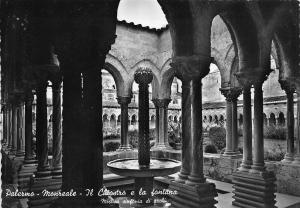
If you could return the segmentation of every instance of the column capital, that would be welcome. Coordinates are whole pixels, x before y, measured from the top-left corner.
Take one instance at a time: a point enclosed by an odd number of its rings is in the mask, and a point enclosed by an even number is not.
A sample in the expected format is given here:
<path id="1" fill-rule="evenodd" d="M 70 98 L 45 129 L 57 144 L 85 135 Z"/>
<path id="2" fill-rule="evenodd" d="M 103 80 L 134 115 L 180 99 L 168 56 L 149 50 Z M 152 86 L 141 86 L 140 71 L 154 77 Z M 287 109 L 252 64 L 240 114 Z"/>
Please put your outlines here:
<path id="1" fill-rule="evenodd" d="M 242 92 L 242 88 L 238 88 L 236 87 L 232 88 L 228 87 L 229 88 L 220 88 L 221 93 L 225 96 L 226 100 L 230 102 L 237 101 L 238 98 Z"/>
<path id="2" fill-rule="evenodd" d="M 235 74 L 235 75 L 240 83 L 243 87 L 243 88 L 247 87 L 251 87 L 251 85 L 262 85 L 265 80 L 266 80 L 268 76 L 273 70 L 271 69 L 263 69 L 260 67 L 254 67 L 252 68 L 246 68 L 240 69 L 240 71 L 236 73 Z"/>
<path id="3" fill-rule="evenodd" d="M 153 78 L 153 76 L 152 71 L 148 68 L 139 68 L 134 74 L 134 79 L 137 83 L 138 84 L 143 85 L 147 85 L 152 82 Z"/>
<path id="4" fill-rule="evenodd" d="M 279 80 L 279 82 L 281 86 L 282 90 L 283 90 L 287 93 L 285 94 L 293 94 L 295 92 L 296 88 L 296 86 L 292 83 L 286 80 Z"/>
<path id="5" fill-rule="evenodd" d="M 171 101 L 171 99 L 169 98 L 164 98 L 160 99 L 158 98 L 154 98 L 153 100 L 152 98 L 153 104 L 154 102 L 155 107 L 160 108 L 167 108 L 169 104 Z"/>
<path id="6" fill-rule="evenodd" d="M 193 80 L 196 79 L 201 79 L 206 76 L 209 72 L 209 67 L 214 58 L 211 57 L 206 55 L 202 55 L 198 54 L 199 55 L 185 56 L 177 56 L 172 59 L 172 63 L 170 64 L 175 70 L 176 75 L 181 79 Z"/>
<path id="7" fill-rule="evenodd" d="M 129 104 L 131 101 L 132 97 L 120 96 L 119 97 L 118 95 L 117 100 L 120 105 L 123 104 Z"/>

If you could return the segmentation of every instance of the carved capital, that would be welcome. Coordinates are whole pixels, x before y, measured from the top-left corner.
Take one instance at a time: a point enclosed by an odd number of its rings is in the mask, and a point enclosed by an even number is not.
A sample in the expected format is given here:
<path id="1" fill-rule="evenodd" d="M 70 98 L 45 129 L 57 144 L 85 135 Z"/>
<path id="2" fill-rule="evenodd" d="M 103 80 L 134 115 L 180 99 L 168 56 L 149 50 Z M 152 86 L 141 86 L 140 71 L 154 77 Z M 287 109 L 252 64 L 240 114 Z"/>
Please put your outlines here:
<path id="1" fill-rule="evenodd" d="M 209 56 L 198 55 L 194 55 L 192 56 L 180 56 L 174 57 L 171 64 L 170 64 L 175 70 L 176 75 L 181 79 L 193 80 L 196 79 L 201 79 L 206 76 L 209 72 L 209 67 L 211 63 L 213 60 L 213 58 Z"/>
<path id="2" fill-rule="evenodd" d="M 137 84 L 144 85 L 146 85 L 152 82 L 153 76 L 152 71 L 148 68 L 141 68 L 137 70 L 134 74 L 134 80 L 135 80 Z"/>
<path id="3" fill-rule="evenodd" d="M 287 94 L 293 94 L 295 92 L 296 88 L 296 86 L 294 85 L 295 84 L 286 80 L 279 80 L 279 82 L 281 86 L 281 87 L 286 93 Z"/>
<path id="4" fill-rule="evenodd" d="M 119 96 L 118 95 L 117 100 L 120 105 L 124 104 L 128 104 L 127 105 L 131 102 L 131 98 L 133 97 L 125 97 Z"/>
<path id="5" fill-rule="evenodd" d="M 235 73 L 235 75 L 240 83 L 243 87 L 249 87 L 252 85 L 262 85 L 264 81 L 268 78 L 268 75 L 273 71 L 270 69 L 264 69 L 260 67 L 255 67 L 251 68 L 244 68 L 239 71 L 240 72 Z"/>
<path id="6" fill-rule="evenodd" d="M 160 99 L 156 98 L 152 100 L 155 106 L 155 107 L 160 108 L 167 108 L 169 104 L 171 101 L 172 100 L 168 98 Z"/>
<path id="7" fill-rule="evenodd" d="M 242 91 L 242 89 L 240 88 L 220 88 L 221 93 L 225 96 L 226 100 L 230 102 L 237 101 L 238 97 L 241 95 Z"/>

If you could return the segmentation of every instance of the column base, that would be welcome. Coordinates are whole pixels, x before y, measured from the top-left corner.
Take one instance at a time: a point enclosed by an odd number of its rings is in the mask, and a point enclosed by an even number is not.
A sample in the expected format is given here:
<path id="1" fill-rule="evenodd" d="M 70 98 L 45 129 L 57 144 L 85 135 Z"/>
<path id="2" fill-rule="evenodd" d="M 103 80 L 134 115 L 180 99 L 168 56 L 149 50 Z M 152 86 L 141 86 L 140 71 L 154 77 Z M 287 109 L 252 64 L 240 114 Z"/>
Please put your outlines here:
<path id="1" fill-rule="evenodd" d="M 242 156 L 242 154 L 238 151 L 226 151 L 220 156 L 224 157 L 233 158 L 241 158 Z"/>
<path id="2" fill-rule="evenodd" d="M 284 163 L 289 163 L 293 162 L 294 158 L 294 155 L 291 153 L 286 153 L 283 160 L 280 161 Z"/>
<path id="3" fill-rule="evenodd" d="M 33 157 L 27 157 L 29 158 L 25 158 L 23 163 L 26 164 L 36 164 L 38 161 Z"/>
<path id="4" fill-rule="evenodd" d="M 16 153 L 16 157 L 23 157 L 25 154 L 25 152 L 23 151 L 17 151 Z"/>
<path id="5" fill-rule="evenodd" d="M 132 147 L 129 145 L 122 145 L 115 151 L 128 151 L 132 150 Z"/>
<path id="6" fill-rule="evenodd" d="M 59 167 L 54 167 L 51 172 L 52 178 L 54 179 L 58 179 L 62 178 L 62 166 L 57 166 Z"/>
<path id="7" fill-rule="evenodd" d="M 37 167 L 37 172 L 35 173 L 35 177 L 38 179 L 50 179 L 52 178 L 51 173 L 50 167 L 48 166 L 46 166 L 41 168 Z"/>
<path id="8" fill-rule="evenodd" d="M 203 177 L 196 176 L 192 174 L 190 175 L 189 175 L 187 180 L 186 180 L 185 184 L 192 186 L 193 186 L 205 183 L 206 179 Z"/>
<path id="9" fill-rule="evenodd" d="M 253 163 L 253 165 L 252 165 L 250 170 L 249 171 L 250 173 L 257 174 L 264 174 L 266 172 L 266 168 L 264 162 L 262 163 Z"/>
<path id="10" fill-rule="evenodd" d="M 241 165 L 238 169 L 238 171 L 247 172 L 251 169 L 252 163 L 252 161 L 245 161 L 243 160 Z"/>
<path id="11" fill-rule="evenodd" d="M 29 191 L 29 185 L 30 179 L 33 175 L 37 168 L 37 164 L 26 164 L 22 165 L 21 169 L 18 174 L 18 190 L 23 191 Z"/>
<path id="12" fill-rule="evenodd" d="M 44 190 L 51 192 L 55 192 L 60 191 L 62 183 L 61 179 L 45 179 L 33 178 L 31 182 L 29 190 L 35 193 L 35 196 L 29 198 L 28 205 L 29 208 L 35 208 L 48 207 L 59 197 L 51 196 L 44 196 L 42 193 L 43 189 Z"/>
<path id="13" fill-rule="evenodd" d="M 189 174 L 187 172 L 181 171 L 178 175 L 178 177 L 174 180 L 178 183 L 183 183 L 184 184 L 188 179 Z"/>
<path id="14" fill-rule="evenodd" d="M 275 181 L 276 183 L 276 178 L 273 172 L 268 172 L 266 171 L 262 174 L 255 174 L 248 172 L 242 172 L 238 171 L 233 174 L 234 194 L 233 198 L 234 200 L 232 203 L 234 206 L 246 208 L 269 207 L 275 208 L 275 202 L 276 204 L 275 196 L 276 186 Z"/>
<path id="15" fill-rule="evenodd" d="M 170 195 L 172 207 L 177 208 L 181 208 L 185 207 L 192 208 L 213 208 L 217 202 L 214 198 L 218 195 L 216 189 L 215 184 L 206 182 L 201 184 L 199 184 L 196 186 L 191 186 L 184 184 L 178 183 L 174 181 L 171 181 L 169 188 L 169 189 L 177 192 L 178 193 L 174 195 Z"/>
<path id="16" fill-rule="evenodd" d="M 300 167 L 300 154 L 298 154 L 294 156 L 294 159 L 292 163 L 294 165 L 299 165 Z"/>

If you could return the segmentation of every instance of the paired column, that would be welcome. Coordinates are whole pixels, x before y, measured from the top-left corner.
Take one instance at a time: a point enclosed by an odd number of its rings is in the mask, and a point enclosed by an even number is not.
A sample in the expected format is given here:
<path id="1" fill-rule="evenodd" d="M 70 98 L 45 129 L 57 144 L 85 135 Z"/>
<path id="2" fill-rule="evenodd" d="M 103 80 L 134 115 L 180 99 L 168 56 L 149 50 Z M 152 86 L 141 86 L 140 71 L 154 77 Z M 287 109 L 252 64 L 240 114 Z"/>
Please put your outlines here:
<path id="1" fill-rule="evenodd" d="M 33 95 L 31 91 L 27 93 L 25 100 L 25 154 L 24 163 L 28 164 L 31 163 L 35 162 L 32 150 L 32 142 L 33 138 L 32 131 L 32 111 Z"/>
<path id="2" fill-rule="evenodd" d="M 252 161 L 252 119 L 251 100 L 251 85 L 249 84 L 243 86 L 243 158 L 241 166 L 239 169 L 241 171 L 247 171 L 251 169 Z"/>
<path id="3" fill-rule="evenodd" d="M 3 137 L 1 143 L 2 141 L 2 149 L 6 149 L 7 145 L 7 140 L 8 142 L 7 138 L 8 134 L 7 133 L 7 107 L 5 104 L 3 107 L 3 113 L 2 111 L 3 115 Z"/>
<path id="4" fill-rule="evenodd" d="M 52 177 L 55 178 L 61 178 L 62 176 L 62 133 L 61 116 L 62 118 L 61 111 L 61 80 L 54 80 L 56 81 L 52 81 L 52 88 L 53 106 L 52 121 L 53 149 L 53 158 L 52 167 L 53 165 L 52 172 Z"/>
<path id="5" fill-rule="evenodd" d="M 294 113 L 294 104 L 293 95 L 295 91 L 295 89 L 292 85 L 287 83 L 288 82 L 280 82 L 281 84 L 282 89 L 285 90 L 287 97 L 287 151 L 283 160 L 282 161 L 282 162 L 286 162 L 288 163 L 293 161 L 294 157 Z"/>
<path id="6" fill-rule="evenodd" d="M 223 155 L 225 156 L 234 157 L 239 156 L 240 154 L 238 150 L 238 146 L 237 117 L 237 100 L 242 91 L 240 88 L 221 88 L 220 90 L 222 94 L 226 97 L 226 147 L 225 151 Z"/>
<path id="7" fill-rule="evenodd" d="M 39 84 L 36 90 L 37 101 L 36 114 L 36 150 L 37 154 L 38 164 L 36 175 L 37 178 L 51 178 L 50 173 L 50 169 L 48 159 L 48 146 L 47 125 L 47 101 L 46 97 L 47 81 L 43 81 L 43 82 Z"/>
<path id="8" fill-rule="evenodd" d="M 156 108 L 156 124 L 157 136 L 157 140 L 156 144 L 154 148 L 160 149 L 164 149 L 169 148 L 168 137 L 168 106 L 171 100 L 172 99 L 166 98 L 164 99 L 153 99 L 153 102 Z"/>
<path id="9" fill-rule="evenodd" d="M 130 150 L 132 149 L 129 143 L 128 138 L 128 105 L 131 101 L 131 97 L 123 97 L 119 96 L 117 99 L 119 104 L 121 105 L 121 144 L 118 150 L 119 151 L 123 151 Z"/>
<path id="10" fill-rule="evenodd" d="M 208 74 L 210 64 L 212 60 L 211 57 L 200 55 L 196 55 L 188 57 L 175 57 L 171 66 L 175 68 L 177 76 L 181 77 L 182 83 L 182 147 L 182 167 L 177 181 L 183 183 L 190 185 L 195 185 L 206 182 L 203 172 L 203 148 L 202 125 L 202 85 L 201 81 L 204 76 Z"/>

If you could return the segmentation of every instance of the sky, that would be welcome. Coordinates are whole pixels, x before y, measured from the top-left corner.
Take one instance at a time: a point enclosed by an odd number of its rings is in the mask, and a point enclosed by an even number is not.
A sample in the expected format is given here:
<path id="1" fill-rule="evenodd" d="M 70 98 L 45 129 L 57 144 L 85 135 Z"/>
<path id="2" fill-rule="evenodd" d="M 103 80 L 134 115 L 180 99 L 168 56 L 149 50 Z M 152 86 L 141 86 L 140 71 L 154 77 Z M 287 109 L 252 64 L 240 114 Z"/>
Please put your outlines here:
<path id="1" fill-rule="evenodd" d="M 151 28 L 160 28 L 164 27 L 168 24 L 164 14 L 160 6 L 156 0 L 121 0 L 119 5 L 118 12 L 118 20 L 125 20 L 128 22 L 133 22 L 136 24 L 140 24 L 144 26 L 148 26 Z"/>

